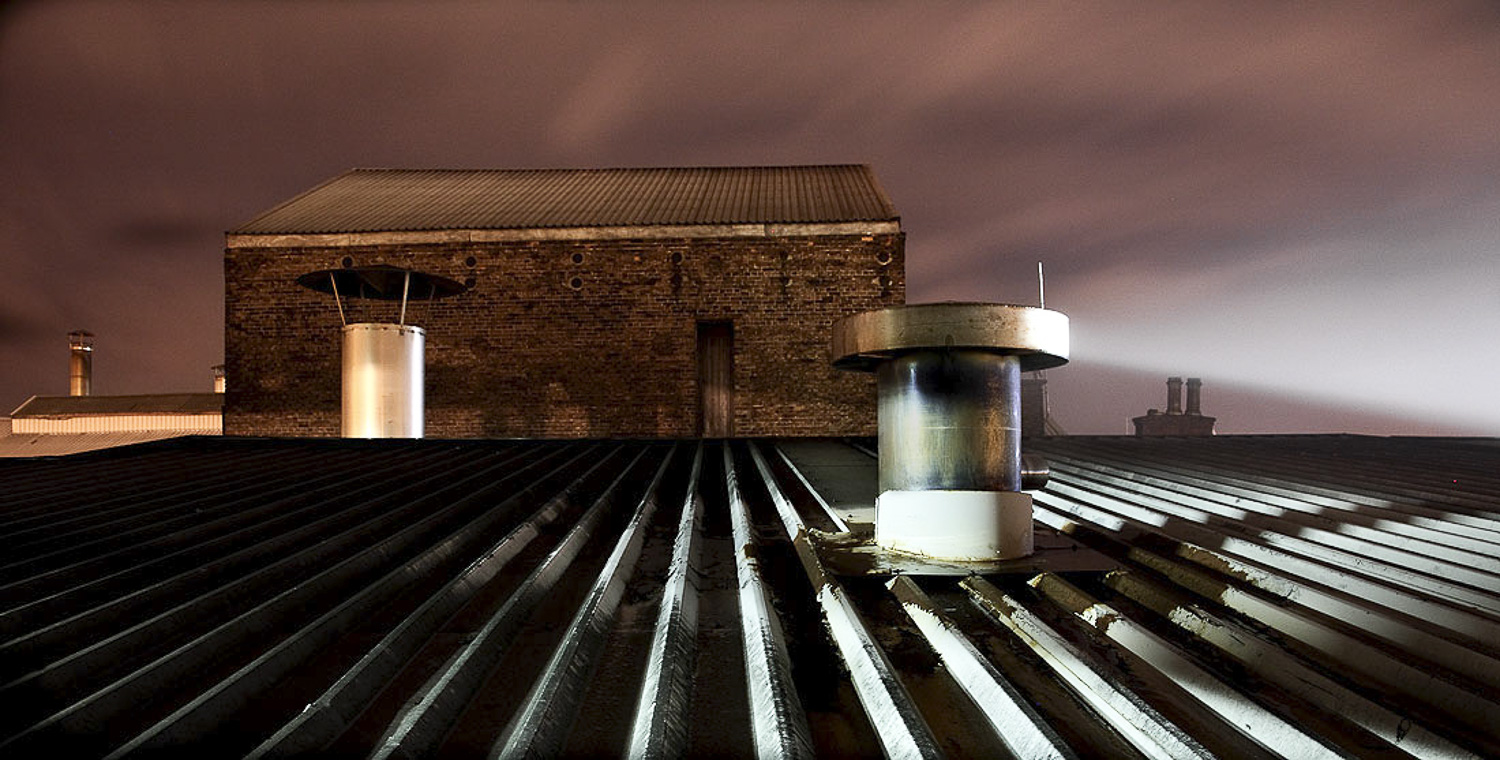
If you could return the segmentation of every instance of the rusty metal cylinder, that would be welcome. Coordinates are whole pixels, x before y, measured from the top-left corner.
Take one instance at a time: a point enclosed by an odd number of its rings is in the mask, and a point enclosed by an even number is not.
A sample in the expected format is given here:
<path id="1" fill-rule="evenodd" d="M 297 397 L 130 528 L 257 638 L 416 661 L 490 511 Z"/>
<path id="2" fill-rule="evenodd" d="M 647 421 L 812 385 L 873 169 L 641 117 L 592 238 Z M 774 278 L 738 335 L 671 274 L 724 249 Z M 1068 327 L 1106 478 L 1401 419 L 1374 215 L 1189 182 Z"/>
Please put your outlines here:
<path id="1" fill-rule="evenodd" d="M 424 329 L 415 326 L 377 323 L 355 323 L 343 327 L 342 376 L 342 436 L 348 438 L 422 438 L 424 430 Z"/>
<path id="2" fill-rule="evenodd" d="M 1020 357 L 978 350 L 938 350 L 908 352 L 878 366 L 879 492 L 940 490 L 1021 491 Z"/>
<path id="3" fill-rule="evenodd" d="M 70 349 L 70 365 L 69 396 L 87 396 L 91 394 L 93 335 L 86 331 L 75 331 L 68 334 Z"/>

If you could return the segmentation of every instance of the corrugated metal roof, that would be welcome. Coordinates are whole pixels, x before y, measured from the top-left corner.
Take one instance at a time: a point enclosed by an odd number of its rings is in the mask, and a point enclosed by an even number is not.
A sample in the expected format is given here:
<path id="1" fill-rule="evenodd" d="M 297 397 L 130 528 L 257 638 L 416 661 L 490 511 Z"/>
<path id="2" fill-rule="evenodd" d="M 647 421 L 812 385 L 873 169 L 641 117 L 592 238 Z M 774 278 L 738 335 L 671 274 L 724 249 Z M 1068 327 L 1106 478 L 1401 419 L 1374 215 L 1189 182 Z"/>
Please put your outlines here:
<path id="1" fill-rule="evenodd" d="M 107 431 L 80 433 L 0 433 L 0 457 L 46 457 L 61 456 L 190 435 L 203 435 L 203 430 L 182 430 L 157 429 L 153 430 Z"/>
<path id="2" fill-rule="evenodd" d="M 313 234 L 363 232 L 779 223 L 823 223 L 898 219 L 897 214 L 868 165 L 827 165 L 823 166 L 497 170 L 353 169 L 285 202 L 236 229 L 231 234 Z"/>
<path id="3" fill-rule="evenodd" d="M 1036 498 L 1041 556 L 974 576 L 869 576 L 843 568 L 876 482 L 867 444 L 831 441 L 700 443 L 189 439 L 54 460 L 0 463 L 0 755 L 123 756 L 173 748 L 196 756 L 861 755 L 1020 757 L 1466 757 L 1500 754 L 1500 514 L 1500 450 L 1490 441 L 1340 437 L 1068 438 L 1032 442 L 1052 462 L 1054 479 Z M 829 535 L 850 518 L 855 535 Z"/>
<path id="4" fill-rule="evenodd" d="M 121 414 L 134 415 L 159 414 L 198 414 L 223 413 L 223 393 L 178 393 L 171 394 L 60 396 L 33 396 L 11 413 L 12 418 Z"/>

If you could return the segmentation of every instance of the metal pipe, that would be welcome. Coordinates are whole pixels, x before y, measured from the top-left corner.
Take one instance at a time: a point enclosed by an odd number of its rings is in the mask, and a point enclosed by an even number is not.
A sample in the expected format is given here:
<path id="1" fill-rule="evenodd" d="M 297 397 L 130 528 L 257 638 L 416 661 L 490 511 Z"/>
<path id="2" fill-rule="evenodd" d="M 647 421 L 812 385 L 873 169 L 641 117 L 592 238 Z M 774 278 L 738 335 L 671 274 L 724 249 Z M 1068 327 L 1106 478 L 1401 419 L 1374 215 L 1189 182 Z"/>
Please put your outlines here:
<path id="1" fill-rule="evenodd" d="M 342 435 L 347 438 L 422 438 L 424 433 L 424 370 L 423 361 L 425 332 L 421 327 L 371 323 L 357 323 L 344 326 L 343 332 Z"/>
<path id="2" fill-rule="evenodd" d="M 1050 466 L 1046 459 L 1039 455 L 1022 453 L 1021 457 L 1020 478 L 1022 491 L 1034 491 L 1044 489 L 1050 478 Z"/>
<path id="3" fill-rule="evenodd" d="M 400 313 L 398 325 L 404 325 L 404 321 L 407 307 L 411 276 L 411 270 L 406 270 L 404 277 Z"/>
<path id="4" fill-rule="evenodd" d="M 1068 360 L 1067 316 L 1043 309 L 1005 304 L 945 303 L 900 307 L 849 316 L 834 325 L 831 340 L 835 367 L 876 373 L 879 402 L 878 488 L 875 540 L 883 548 L 955 561 L 1007 559 L 1026 556 L 1033 552 L 1032 502 L 1021 490 L 1046 484 L 1046 464 L 1021 461 L 1021 373 L 1059 366 Z"/>
<path id="5" fill-rule="evenodd" d="M 347 327 L 348 325 L 342 305 L 340 296 L 338 291 L 337 280 L 335 276 L 330 275 L 328 279 L 331 285 L 336 304 L 341 321 L 341 325 Z"/>
<path id="6" fill-rule="evenodd" d="M 69 332 L 70 360 L 70 371 L 69 394 L 73 396 L 86 396 L 91 395 L 93 336 L 92 332 L 80 331 Z"/>
<path id="7" fill-rule="evenodd" d="M 877 370 L 879 402 L 878 440 L 880 492 L 946 490 L 1020 491 L 1020 357 L 972 350 L 936 350 L 907 353 L 881 365 Z"/>

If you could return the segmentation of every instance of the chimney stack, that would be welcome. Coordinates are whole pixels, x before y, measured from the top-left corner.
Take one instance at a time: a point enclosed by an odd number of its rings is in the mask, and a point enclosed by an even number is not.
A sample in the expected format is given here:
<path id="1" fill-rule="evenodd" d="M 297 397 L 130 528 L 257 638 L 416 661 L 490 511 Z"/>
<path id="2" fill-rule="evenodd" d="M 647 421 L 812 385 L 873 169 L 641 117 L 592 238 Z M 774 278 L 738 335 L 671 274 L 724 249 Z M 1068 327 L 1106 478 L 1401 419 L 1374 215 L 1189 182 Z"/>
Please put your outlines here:
<path id="1" fill-rule="evenodd" d="M 1200 378 L 1188 378 L 1186 382 L 1187 386 L 1185 413 L 1189 415 L 1201 415 L 1201 406 L 1200 408 L 1202 382 Z"/>
<path id="2" fill-rule="evenodd" d="M 1164 414 L 1155 409 L 1148 410 L 1146 414 L 1132 418 L 1136 436 L 1210 436 L 1215 434 L 1216 417 L 1203 416 L 1201 409 L 1201 378 L 1187 378 L 1187 397 L 1185 413 L 1180 404 L 1183 383 L 1181 377 L 1170 377 L 1168 381 L 1168 408 Z"/>
<path id="3" fill-rule="evenodd" d="M 91 394 L 92 356 L 94 335 L 87 331 L 79 330 L 68 333 L 71 354 L 70 359 L 70 375 L 69 396 L 87 396 Z"/>
<path id="4" fill-rule="evenodd" d="M 1168 403 L 1166 414 L 1173 415 L 1178 415 L 1182 413 L 1182 390 L 1183 382 L 1181 377 L 1169 377 L 1167 381 L 1168 389 Z"/>
<path id="5" fill-rule="evenodd" d="M 215 365 L 211 368 L 213 380 L 213 392 L 221 394 L 225 392 L 226 385 L 225 376 L 225 366 L 221 364 Z"/>

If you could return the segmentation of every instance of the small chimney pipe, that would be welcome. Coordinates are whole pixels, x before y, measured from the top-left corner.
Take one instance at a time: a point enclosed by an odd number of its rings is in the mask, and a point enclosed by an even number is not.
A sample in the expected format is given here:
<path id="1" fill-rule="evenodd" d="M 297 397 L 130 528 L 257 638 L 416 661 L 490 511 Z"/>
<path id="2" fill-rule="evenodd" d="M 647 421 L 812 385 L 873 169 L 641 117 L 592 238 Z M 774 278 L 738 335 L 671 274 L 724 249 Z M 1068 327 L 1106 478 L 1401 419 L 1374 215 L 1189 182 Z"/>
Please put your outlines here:
<path id="1" fill-rule="evenodd" d="M 211 368 L 213 380 L 213 389 L 215 393 L 224 393 L 226 388 L 225 371 L 225 366 L 221 364 L 215 365 Z"/>
<path id="2" fill-rule="evenodd" d="M 1173 415 L 1177 415 L 1182 413 L 1182 390 L 1183 382 L 1181 377 L 1169 377 L 1167 381 L 1168 389 L 1168 403 L 1166 414 Z"/>
<path id="3" fill-rule="evenodd" d="M 1201 415 L 1201 390 L 1202 382 L 1200 378 L 1188 378 L 1186 382 L 1186 407 L 1185 412 L 1189 415 Z"/>
<path id="4" fill-rule="evenodd" d="M 87 331 L 79 330 L 68 333 L 70 352 L 70 373 L 69 396 L 87 396 L 91 394 L 92 356 L 94 335 Z"/>

